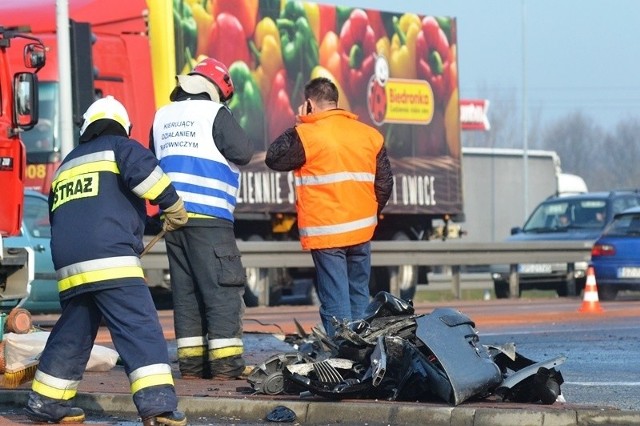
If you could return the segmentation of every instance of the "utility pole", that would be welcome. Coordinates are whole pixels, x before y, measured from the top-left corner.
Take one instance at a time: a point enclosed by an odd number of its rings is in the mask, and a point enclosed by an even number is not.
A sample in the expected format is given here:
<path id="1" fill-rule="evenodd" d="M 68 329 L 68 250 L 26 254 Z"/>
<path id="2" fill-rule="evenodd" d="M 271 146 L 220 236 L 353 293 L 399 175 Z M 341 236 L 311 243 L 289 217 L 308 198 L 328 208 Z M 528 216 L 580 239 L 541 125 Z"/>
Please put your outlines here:
<path id="1" fill-rule="evenodd" d="M 73 133 L 74 129 L 73 118 L 72 95 L 71 62 L 68 0 L 56 0 L 56 29 L 58 50 L 59 97 L 61 154 L 62 160 L 73 149 L 74 143 L 74 137 Z"/>
<path id="2" fill-rule="evenodd" d="M 526 66 L 526 0 L 522 0 L 522 81 L 523 90 L 522 95 L 522 111 L 523 133 L 523 176 L 524 222 L 528 218 L 529 210 L 529 205 L 528 182 L 529 178 L 528 173 L 528 138 L 527 107 L 527 89 Z"/>

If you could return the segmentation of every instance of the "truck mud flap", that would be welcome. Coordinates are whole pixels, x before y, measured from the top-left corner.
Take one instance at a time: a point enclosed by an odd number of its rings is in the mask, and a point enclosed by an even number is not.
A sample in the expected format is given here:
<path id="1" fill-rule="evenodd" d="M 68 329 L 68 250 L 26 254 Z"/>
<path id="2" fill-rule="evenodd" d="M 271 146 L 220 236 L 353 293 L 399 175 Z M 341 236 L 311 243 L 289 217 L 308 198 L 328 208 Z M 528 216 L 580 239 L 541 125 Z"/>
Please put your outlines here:
<path id="1" fill-rule="evenodd" d="M 437 395 L 455 406 L 472 397 L 485 397 L 502 382 L 502 375 L 499 367 L 494 363 L 485 347 L 479 344 L 479 340 L 472 321 L 460 312 L 451 308 L 437 308 L 430 314 L 416 318 L 416 336 L 431 352 L 446 375 L 451 385 L 451 393 L 443 393 L 447 388 L 442 389 Z"/>

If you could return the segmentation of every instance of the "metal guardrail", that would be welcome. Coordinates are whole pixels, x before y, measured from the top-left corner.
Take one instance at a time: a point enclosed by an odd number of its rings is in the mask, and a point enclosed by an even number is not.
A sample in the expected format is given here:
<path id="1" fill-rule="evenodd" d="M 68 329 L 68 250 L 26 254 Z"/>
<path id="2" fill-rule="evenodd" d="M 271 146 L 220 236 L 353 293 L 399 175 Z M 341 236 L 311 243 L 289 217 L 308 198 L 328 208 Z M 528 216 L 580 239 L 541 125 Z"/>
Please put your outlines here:
<path id="1" fill-rule="evenodd" d="M 519 281 L 516 264 L 525 263 L 568 263 L 568 271 L 573 271 L 575 262 L 589 262 L 592 242 L 586 241 L 553 241 L 518 243 L 503 242 L 495 243 L 467 243 L 458 241 L 372 241 L 372 266 L 418 265 L 423 266 L 452 266 L 452 285 L 454 294 L 459 298 L 461 294 L 460 281 L 460 267 L 479 265 L 510 265 L 510 295 L 519 295 Z M 288 267 L 314 267 L 310 252 L 303 251 L 298 241 L 286 242 L 255 242 L 239 241 L 238 245 L 242 255 L 242 260 L 245 267 L 271 268 Z M 143 267 L 147 269 L 169 269 L 164 240 L 160 240 L 142 259 Z M 569 294 L 575 293 L 575 282 L 569 283 Z M 391 289 L 392 293 L 398 295 L 400 289 Z M 568 274 L 569 282 L 573 279 L 572 274 Z"/>

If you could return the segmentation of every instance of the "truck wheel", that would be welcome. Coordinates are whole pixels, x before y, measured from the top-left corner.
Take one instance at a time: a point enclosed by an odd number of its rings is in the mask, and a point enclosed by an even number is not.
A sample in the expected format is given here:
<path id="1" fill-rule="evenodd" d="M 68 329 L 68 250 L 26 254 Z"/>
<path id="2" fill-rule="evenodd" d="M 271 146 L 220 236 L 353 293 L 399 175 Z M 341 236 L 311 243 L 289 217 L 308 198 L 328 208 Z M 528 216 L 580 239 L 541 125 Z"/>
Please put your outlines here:
<path id="1" fill-rule="evenodd" d="M 391 273 L 393 269 L 397 270 L 400 268 L 380 267 L 374 267 L 371 274 L 369 288 L 371 297 L 374 297 L 380 291 L 390 292 L 391 286 L 391 279 L 398 279 L 398 277 L 392 278 Z M 400 288 L 400 299 L 409 300 L 415 298 L 416 284 L 405 289 Z"/>
<path id="2" fill-rule="evenodd" d="M 393 288 L 397 284 L 400 290 L 400 298 L 407 300 L 415 298 L 415 296 L 418 278 L 418 265 L 401 265 L 393 267 L 389 267 L 389 288 Z M 411 239 L 404 232 L 397 232 L 392 239 L 394 241 L 407 241 Z"/>
<path id="3" fill-rule="evenodd" d="M 497 299 L 502 299 L 509 298 L 510 294 L 509 283 L 505 281 L 498 280 L 494 280 L 494 291 Z"/>

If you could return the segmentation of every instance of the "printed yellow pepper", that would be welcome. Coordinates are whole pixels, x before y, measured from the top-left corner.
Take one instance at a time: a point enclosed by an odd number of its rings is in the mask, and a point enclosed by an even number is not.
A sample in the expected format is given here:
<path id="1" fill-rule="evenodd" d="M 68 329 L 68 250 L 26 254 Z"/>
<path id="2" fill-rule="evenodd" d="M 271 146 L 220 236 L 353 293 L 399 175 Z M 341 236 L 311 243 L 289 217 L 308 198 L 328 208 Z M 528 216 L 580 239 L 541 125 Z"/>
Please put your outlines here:
<path id="1" fill-rule="evenodd" d="M 421 28 L 421 21 L 417 14 L 405 14 L 399 19 L 393 17 L 393 22 L 395 33 L 392 38 L 391 44 L 390 61 L 390 75 L 395 78 L 417 79 L 416 58 L 416 40 Z"/>
<path id="2" fill-rule="evenodd" d="M 338 35 L 332 31 L 328 31 L 319 47 L 319 64 L 326 69 L 341 81 L 342 81 L 341 57 L 340 55 L 339 46 L 340 41 Z"/>
<path id="3" fill-rule="evenodd" d="M 206 53 L 208 44 L 213 26 L 214 22 L 213 15 L 206 9 L 210 8 L 210 0 L 191 0 L 192 13 L 197 25 L 197 48 L 195 54 L 197 56 Z"/>
<path id="4" fill-rule="evenodd" d="M 314 34 L 316 40 L 319 44 L 321 42 L 320 37 L 320 13 L 318 4 L 309 2 L 304 2 L 304 9 L 306 13 L 308 22 Z"/>
<path id="5" fill-rule="evenodd" d="M 254 72 L 254 77 L 260 88 L 261 94 L 265 99 L 268 95 L 269 89 L 275 75 L 278 71 L 284 67 L 282 58 L 279 32 L 275 21 L 268 17 L 264 17 L 256 26 L 254 34 L 254 39 L 250 43 L 250 47 L 259 65 Z"/>
<path id="6" fill-rule="evenodd" d="M 384 57 L 389 61 L 390 57 L 391 45 L 391 43 L 388 37 L 384 36 L 379 39 L 376 43 L 376 53 Z"/>

